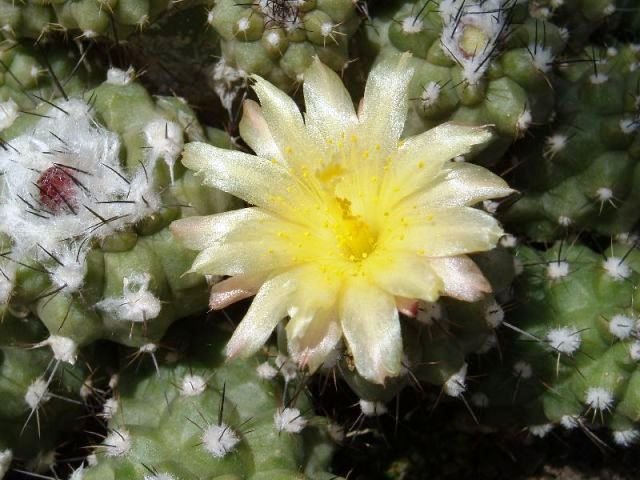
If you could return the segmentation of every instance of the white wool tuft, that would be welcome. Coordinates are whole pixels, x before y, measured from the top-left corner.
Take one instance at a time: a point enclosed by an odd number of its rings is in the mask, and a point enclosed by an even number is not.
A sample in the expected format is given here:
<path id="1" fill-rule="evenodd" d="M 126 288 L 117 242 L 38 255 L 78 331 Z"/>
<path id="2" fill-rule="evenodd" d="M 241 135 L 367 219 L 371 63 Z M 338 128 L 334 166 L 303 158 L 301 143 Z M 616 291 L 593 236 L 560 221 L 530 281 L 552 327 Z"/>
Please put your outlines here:
<path id="1" fill-rule="evenodd" d="M 560 423 L 565 429 L 570 430 L 574 429 L 579 426 L 579 417 L 572 415 L 563 415 L 560 420 Z"/>
<path id="2" fill-rule="evenodd" d="M 295 433 L 299 433 L 304 429 L 307 424 L 307 420 L 297 408 L 286 408 L 282 409 L 278 409 L 274 415 L 274 421 L 276 428 L 279 432 Z"/>
<path id="3" fill-rule="evenodd" d="M 504 311 L 502 307 L 497 303 L 495 299 L 493 299 L 485 306 L 485 320 L 490 327 L 495 328 L 500 326 L 504 320 Z"/>
<path id="4" fill-rule="evenodd" d="M 499 41 L 506 32 L 506 26 L 508 11 L 503 0 L 441 0 L 439 9 L 443 22 L 443 29 L 440 40 L 443 46 L 443 51 L 461 65 L 463 72 L 463 78 L 470 84 L 476 84 L 482 77 L 490 65 L 491 59 L 497 52 Z M 463 47 L 465 35 L 472 34 L 480 41 L 472 51 L 465 51 Z"/>
<path id="5" fill-rule="evenodd" d="M 162 159 L 169 167 L 172 185 L 174 182 L 174 165 L 184 146 L 183 129 L 177 124 L 168 120 L 158 119 L 149 123 L 144 127 L 143 132 L 148 147 L 147 154 L 149 162 L 152 167 L 158 159 Z"/>
<path id="6" fill-rule="evenodd" d="M 104 451 L 105 454 L 110 457 L 119 457 L 126 456 L 131 449 L 131 436 L 127 430 L 113 430 L 108 434 L 103 443 Z"/>
<path id="7" fill-rule="evenodd" d="M 533 370 L 532 366 L 528 362 L 522 361 L 517 361 L 513 366 L 513 375 L 518 378 L 523 379 L 530 379 L 533 374 Z"/>
<path id="8" fill-rule="evenodd" d="M 529 44 L 528 49 L 531 54 L 533 63 L 537 70 L 547 73 L 552 67 L 554 56 L 551 48 L 546 48 L 541 45 L 537 44 Z"/>
<path id="9" fill-rule="evenodd" d="M 160 198 L 148 180 L 131 182 L 142 171 L 142 167 L 131 173 L 120 166 L 120 137 L 97 124 L 93 118 L 90 106 L 84 100 L 72 99 L 58 102 L 34 125 L 22 135 L 10 141 L 5 149 L 0 149 L 0 230 L 10 236 L 13 243 L 11 257 L 12 261 L 19 261 L 26 257 L 44 262 L 51 267 L 53 284 L 74 290 L 82 286 L 85 270 L 85 254 L 91 239 L 103 237 L 139 220 L 161 207 Z"/>
<path id="10" fill-rule="evenodd" d="M 258 377 L 262 379 L 269 380 L 275 378 L 279 371 L 268 362 L 266 361 L 259 365 L 256 369 Z"/>
<path id="11" fill-rule="evenodd" d="M 538 425 L 530 426 L 529 429 L 530 433 L 534 436 L 541 438 L 545 437 L 553 428 L 553 424 L 540 424 L 542 425 Z"/>
<path id="12" fill-rule="evenodd" d="M 401 27 L 403 32 L 407 34 L 413 34 L 421 32 L 424 28 L 424 21 L 417 16 L 410 16 L 403 19 L 401 23 Z"/>
<path id="13" fill-rule="evenodd" d="M 121 86 L 125 86 L 129 84 L 134 80 L 135 76 L 135 71 L 131 65 L 126 71 L 118 68 L 113 67 L 108 69 L 106 83 Z"/>
<path id="14" fill-rule="evenodd" d="M 623 447 L 628 447 L 637 442 L 640 437 L 640 433 L 637 429 L 629 428 L 631 429 L 614 431 L 613 434 L 613 439 L 616 444 Z"/>
<path id="15" fill-rule="evenodd" d="M 180 387 L 180 394 L 184 396 L 197 396 L 203 393 L 207 386 L 206 380 L 202 377 L 198 375 L 188 374 L 183 377 Z"/>
<path id="16" fill-rule="evenodd" d="M 434 81 L 430 81 L 423 89 L 420 98 L 423 108 L 426 109 L 434 105 L 440 96 L 441 88 L 439 84 Z"/>
<path id="17" fill-rule="evenodd" d="M 547 265 L 546 272 L 547 277 L 551 280 L 557 280 L 565 277 L 569 275 L 570 271 L 570 266 L 568 262 L 564 261 L 553 261 Z"/>
<path id="18" fill-rule="evenodd" d="M 450 396 L 454 397 L 458 397 L 462 395 L 466 390 L 466 376 L 468 367 L 467 363 L 464 363 L 460 370 L 454 374 L 449 377 L 446 381 L 443 386 L 444 393 Z"/>
<path id="19" fill-rule="evenodd" d="M 51 347 L 55 360 L 71 364 L 71 365 L 75 364 L 77 357 L 77 352 L 78 346 L 76 342 L 70 338 L 62 336 L 52 335 L 49 338 L 35 345 L 35 347 L 40 347 L 47 346 Z"/>
<path id="20" fill-rule="evenodd" d="M 636 323 L 634 319 L 628 316 L 617 314 L 612 317 L 609 323 L 609 329 L 610 333 L 619 339 L 625 339 L 631 336 L 634 330 L 635 324 Z"/>
<path id="21" fill-rule="evenodd" d="M 603 263 L 603 267 L 606 273 L 616 281 L 621 281 L 626 279 L 630 277 L 632 272 L 630 266 L 622 259 L 618 257 L 613 256 L 606 259 Z"/>
<path id="22" fill-rule="evenodd" d="M 388 410 L 385 404 L 381 402 L 377 401 L 370 401 L 362 399 L 358 402 L 363 415 L 371 417 L 374 416 L 380 416 L 386 414 Z"/>
<path id="23" fill-rule="evenodd" d="M 579 331 L 573 327 L 560 327 L 549 330 L 546 335 L 545 338 L 553 350 L 564 354 L 571 355 L 579 349 L 581 344 L 581 337 Z"/>
<path id="24" fill-rule="evenodd" d="M 613 393 L 609 390 L 605 388 L 599 387 L 591 387 L 586 391 L 585 398 L 585 403 L 592 409 L 602 411 L 608 411 L 612 407 L 614 402 L 614 398 Z"/>
<path id="25" fill-rule="evenodd" d="M 43 404 L 50 400 L 51 396 L 48 390 L 48 383 L 41 377 L 33 381 L 26 391 L 24 398 L 25 401 L 31 410 L 36 410 Z"/>
<path id="26" fill-rule="evenodd" d="M 546 138 L 543 151 L 545 158 L 553 159 L 554 156 L 565 148 L 568 140 L 567 136 L 563 134 L 553 134 Z"/>
<path id="27" fill-rule="evenodd" d="M 111 315 L 119 320 L 139 323 L 154 319 L 158 316 L 161 310 L 161 302 L 153 293 L 149 291 L 149 285 L 151 277 L 148 273 L 142 273 L 136 272 L 123 279 L 123 293 L 121 297 L 110 297 L 102 300 L 96 304 L 97 308 Z"/>
<path id="28" fill-rule="evenodd" d="M 231 116 L 233 103 L 240 93 L 245 90 L 248 84 L 248 74 L 243 70 L 235 68 L 226 63 L 225 59 L 221 58 L 213 67 L 211 72 L 210 81 L 212 87 L 219 98 L 223 106 Z"/>
<path id="29" fill-rule="evenodd" d="M 0 479 L 2 479 L 9 469 L 13 458 L 13 454 L 11 450 L 7 449 L 0 451 Z"/>
<path id="30" fill-rule="evenodd" d="M 232 451 L 241 439 L 238 436 L 229 426 L 223 422 L 219 425 L 209 425 L 204 431 L 202 435 L 202 443 L 206 451 L 210 453 L 215 458 L 222 458 Z"/>
<path id="31" fill-rule="evenodd" d="M 104 419 L 111 419 L 118 412 L 119 408 L 119 401 L 114 398 L 110 398 L 105 401 L 101 415 Z"/>

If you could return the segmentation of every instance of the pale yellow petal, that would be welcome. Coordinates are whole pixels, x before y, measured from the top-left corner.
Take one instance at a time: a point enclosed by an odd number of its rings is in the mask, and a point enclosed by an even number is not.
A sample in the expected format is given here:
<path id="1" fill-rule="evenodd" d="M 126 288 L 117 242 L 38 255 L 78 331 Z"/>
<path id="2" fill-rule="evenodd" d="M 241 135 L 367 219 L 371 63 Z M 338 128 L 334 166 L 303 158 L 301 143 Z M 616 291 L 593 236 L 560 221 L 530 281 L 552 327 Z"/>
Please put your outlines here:
<path id="1" fill-rule="evenodd" d="M 196 142 L 185 145 L 183 156 L 183 164 L 197 173 L 203 175 L 203 182 L 208 185 L 232 194 L 254 205 L 278 211 L 290 209 L 290 202 L 294 199 L 299 199 L 301 194 L 299 187 L 294 178 L 281 166 L 263 158 L 236 151 L 219 148 L 203 143 Z M 287 200 L 283 197 L 286 192 Z"/>
<path id="2" fill-rule="evenodd" d="M 404 220 L 403 228 L 391 229 L 385 233 L 383 241 L 389 250 L 403 250 L 423 256 L 432 257 L 446 257 L 489 250 L 495 247 L 503 232 L 497 220 L 484 211 L 468 207 L 459 207 L 450 209 L 428 210 L 424 212 L 414 209 L 406 212 L 407 216 Z"/>
<path id="3" fill-rule="evenodd" d="M 444 290 L 443 294 L 463 301 L 474 302 L 480 300 L 483 296 L 492 291 L 492 287 L 479 268 L 471 259 L 466 256 L 434 258 L 429 259 L 430 265 L 439 277 L 441 278 L 444 285 Z"/>
<path id="4" fill-rule="evenodd" d="M 386 378 L 397 376 L 401 373 L 402 341 L 400 323 L 394 297 L 366 281 L 356 278 L 349 282 L 343 295 L 340 312 L 340 318 L 344 336 L 353 356 L 356 368 L 365 379 L 375 383 L 383 384 Z"/>
<path id="5" fill-rule="evenodd" d="M 211 275 L 225 275 L 229 276 L 236 275 L 270 271 L 279 268 L 285 268 L 297 262 L 288 251 L 289 244 L 273 239 L 267 243 L 262 241 L 240 242 L 220 242 L 200 252 L 194 261 L 190 271 Z"/>
<path id="6" fill-rule="evenodd" d="M 415 299 L 419 299 L 430 302 L 437 300 L 441 293 L 443 287 L 442 280 L 431 268 L 427 260 L 416 255 L 404 252 L 394 252 L 393 254 L 381 255 L 373 255 L 366 263 L 366 274 L 381 288 L 391 295 Z"/>
<path id="7" fill-rule="evenodd" d="M 335 72 L 325 65 L 316 57 L 311 66 L 305 71 L 303 88 L 306 112 L 305 119 L 308 130 L 312 131 L 315 136 L 326 141 L 330 139 L 337 139 L 342 134 L 353 127 L 357 122 L 357 118 L 352 100 L 341 79 Z"/>
<path id="8" fill-rule="evenodd" d="M 363 99 L 359 109 L 360 133 L 368 140 L 371 145 L 380 145 L 384 151 L 395 149 L 404 127 L 408 106 L 408 87 L 414 71 L 409 65 L 410 55 L 406 53 L 387 57 L 373 67 L 368 78 Z"/>
<path id="9" fill-rule="evenodd" d="M 289 321 L 286 328 L 289 352 L 294 361 L 302 368 L 307 368 L 310 374 L 316 371 L 323 363 L 329 354 L 334 351 L 342 337 L 342 333 L 335 310 L 317 310 L 313 312 L 297 312 Z"/>
<path id="10" fill-rule="evenodd" d="M 402 145 L 392 163 L 383 192 L 390 199 L 398 200 L 433 186 L 441 179 L 439 175 L 447 162 L 457 156 L 468 153 L 473 146 L 487 142 L 492 136 L 490 130 L 484 127 L 472 127 L 460 125 L 453 123 L 444 123 L 421 134 L 404 140 Z"/>
<path id="11" fill-rule="evenodd" d="M 295 279 L 295 272 L 288 272 L 266 281 L 260 288 L 247 313 L 234 332 L 226 347 L 226 353 L 228 357 L 247 357 L 258 351 L 267 340 L 275 327 L 286 315 L 291 296 L 297 287 Z"/>
<path id="12" fill-rule="evenodd" d="M 438 208 L 474 205 L 485 200 L 504 197 L 514 192 L 502 178 L 494 174 L 487 169 L 476 165 L 465 163 L 453 163 L 445 168 L 444 176 L 440 182 L 425 191 L 406 199 L 409 202 Z"/>
<path id="13" fill-rule="evenodd" d="M 267 124 L 275 143 L 284 156 L 286 163 L 293 167 L 308 165 L 312 162 L 317 162 L 320 154 L 316 146 L 314 139 L 309 136 L 304 123 L 302 115 L 297 105 L 291 97 L 270 83 L 258 76 L 252 76 L 255 80 L 253 88 L 259 98 L 263 116 Z"/>
<path id="14" fill-rule="evenodd" d="M 209 306 L 212 310 L 218 310 L 226 307 L 236 302 L 255 295 L 260 287 L 266 279 L 266 274 L 255 274 L 237 275 L 226 279 L 214 285 L 210 293 Z"/>
<path id="15" fill-rule="evenodd" d="M 196 216 L 188 217 L 174 221 L 170 226 L 171 233 L 177 239 L 186 247 L 193 250 L 203 250 L 211 246 L 218 240 L 240 226 L 252 222 L 258 221 L 267 217 L 264 212 L 256 208 L 246 208 L 235 210 L 207 216 Z"/>
<path id="16" fill-rule="evenodd" d="M 271 160 L 283 161 L 283 156 L 274 139 L 260 107 L 257 103 L 252 100 L 245 100 L 243 104 L 243 111 L 241 120 L 239 124 L 239 130 L 242 138 L 257 155 Z"/>

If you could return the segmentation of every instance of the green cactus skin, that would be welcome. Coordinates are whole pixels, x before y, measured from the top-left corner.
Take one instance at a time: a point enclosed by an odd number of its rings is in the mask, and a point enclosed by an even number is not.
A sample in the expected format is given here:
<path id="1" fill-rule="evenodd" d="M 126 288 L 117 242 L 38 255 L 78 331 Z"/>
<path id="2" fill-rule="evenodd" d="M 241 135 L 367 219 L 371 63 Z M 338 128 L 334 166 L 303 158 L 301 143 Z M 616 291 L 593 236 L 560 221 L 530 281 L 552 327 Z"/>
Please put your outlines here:
<path id="1" fill-rule="evenodd" d="M 0 479 L 8 471 L 12 460 L 15 466 L 34 472 L 45 472 L 56 460 L 55 451 L 71 432 L 81 427 L 83 418 L 87 412 L 83 404 L 90 391 L 83 392 L 84 383 L 89 374 L 86 366 L 87 358 L 78 359 L 73 365 L 55 361 L 54 356 L 47 346 L 48 332 L 38 320 L 33 318 L 18 318 L 5 311 L 0 328 L 0 425 Z"/>
<path id="2" fill-rule="evenodd" d="M 0 34 L 9 39 L 26 38 L 39 39 L 58 32 L 91 39 L 102 36 L 124 39 L 131 33 L 144 28 L 162 13 L 173 6 L 174 2 L 170 0 L 52 0 L 48 1 L 36 0 L 0 0 Z"/>
<path id="3" fill-rule="evenodd" d="M 313 416 L 308 398 L 298 385 L 289 384 L 286 392 L 277 381 L 260 378 L 257 373 L 258 358 L 226 363 L 222 350 L 229 336 L 210 321 L 196 319 L 171 330 L 166 340 L 172 344 L 167 354 L 157 354 L 157 371 L 150 361 L 135 370 L 131 368 L 121 373 L 115 396 L 118 408 L 110 419 L 108 436 L 95 452 L 95 465 L 82 471 L 81 480 L 96 480 L 154 478 L 198 479 L 297 480 L 338 478 L 326 473 L 332 449 L 326 430 L 326 419 Z M 278 429 L 274 420 L 285 406 L 295 410 L 290 418 Z"/>
<path id="4" fill-rule="evenodd" d="M 551 23 L 531 18 L 524 7 L 498 1 L 483 3 L 446 1 L 439 9 L 432 1 L 390 1 L 386 10 L 379 12 L 367 29 L 369 48 L 379 51 L 378 60 L 402 50 L 413 53 L 412 63 L 415 73 L 409 90 L 410 110 L 405 128 L 406 134 L 415 134 L 448 120 L 471 124 L 493 124 L 499 136 L 483 157 L 495 159 L 532 125 L 539 125 L 547 122 L 553 110 L 554 94 L 550 81 L 553 58 L 563 51 L 565 42 L 560 29 Z M 495 16 L 495 22 L 475 27 L 474 21 Z M 481 14 L 482 9 L 495 11 L 496 15 Z"/>
<path id="5" fill-rule="evenodd" d="M 43 101 L 36 97 L 48 100 L 63 96 L 63 94 L 56 82 L 67 92 L 83 92 L 95 84 L 95 78 L 100 75 L 104 75 L 104 71 L 97 63 L 94 56 L 90 55 L 82 60 L 82 54 L 78 52 L 75 45 L 66 44 L 64 49 L 59 46 L 41 46 L 37 48 L 16 43 L 12 41 L 0 42 L 0 132 L 10 124 L 9 120 L 17 110 L 31 110 Z"/>
<path id="6" fill-rule="evenodd" d="M 284 0 L 272 0 L 252 1 L 241 4 L 234 0 L 219 0 L 210 13 L 210 22 L 222 39 L 222 53 L 224 64 L 220 64 L 220 81 L 233 75 L 245 76 L 252 74 L 260 75 L 284 90 L 292 90 L 301 84 L 302 76 L 316 54 L 326 64 L 336 71 L 344 69 L 350 60 L 348 48 L 349 40 L 360 23 L 354 2 L 350 0 L 305 0 L 297 3 Z M 227 68 L 227 75 L 223 72 Z"/>
<path id="7" fill-rule="evenodd" d="M 640 217 L 637 206 L 640 201 L 640 136 L 638 129 L 638 84 L 640 73 L 636 68 L 640 55 L 637 48 L 631 45 L 619 45 L 606 49 L 590 48 L 585 51 L 585 61 L 570 64 L 562 69 L 562 79 L 557 86 L 559 97 L 556 122 L 542 134 L 532 138 L 516 151 L 516 156 L 521 165 L 514 169 L 515 176 L 512 185 L 523 192 L 523 197 L 506 212 L 503 219 L 513 229 L 524 233 L 535 241 L 548 241 L 563 237 L 567 231 L 591 231 L 610 236 L 629 232 Z M 594 73 L 594 63 L 589 59 L 594 57 L 599 60 Z"/>
<path id="8" fill-rule="evenodd" d="M 583 245 L 562 243 L 542 253 L 523 246 L 518 253 L 525 270 L 515 286 L 516 308 L 510 313 L 509 321 L 516 333 L 514 337 L 502 343 L 502 361 L 496 357 L 493 365 L 482 364 L 486 377 L 480 382 L 472 396 L 482 423 L 510 428 L 526 425 L 534 436 L 543 436 L 558 424 L 568 429 L 579 428 L 588 430 L 595 426 L 606 426 L 611 430 L 614 443 L 623 446 L 631 445 L 639 438 L 640 402 L 638 383 L 640 376 L 640 345 L 637 340 L 638 316 L 638 285 L 640 281 L 640 254 L 628 245 L 614 245 L 601 256 Z"/>
<path id="9" fill-rule="evenodd" d="M 78 216 L 85 205 L 71 205 L 76 187 L 86 189 L 88 184 L 107 191 L 99 193 L 87 208 L 93 218 L 78 227 L 83 235 L 87 226 L 96 225 L 83 240 L 64 240 L 75 232 L 48 230 L 62 239 L 50 245 L 44 237 L 35 248 L 20 249 L 20 237 L 10 238 L 12 225 L 3 226 L 7 233 L 1 240 L 4 255 L 0 261 L 4 276 L 0 282 L 3 298 L 13 310 L 31 310 L 43 321 L 51 333 L 70 339 L 79 347 L 103 338 L 138 347 L 158 341 L 174 320 L 205 309 L 207 304 L 207 283 L 202 275 L 186 274 L 196 255 L 176 244 L 167 227 L 171 221 L 182 216 L 213 213 L 234 208 L 238 203 L 228 195 L 199 186 L 197 179 L 176 162 L 184 140 L 207 141 L 207 137 L 224 138 L 221 132 L 202 129 L 193 112 L 181 99 L 169 97 L 152 98 L 142 86 L 134 81 L 132 72 L 110 69 L 107 81 L 84 94 L 84 99 L 58 100 L 35 108 L 32 115 L 20 114 L 2 134 L 8 145 L 25 147 L 24 138 L 55 114 L 60 116 L 60 124 L 69 115 L 77 115 L 80 123 L 88 115 L 105 128 L 92 134 L 96 142 L 83 151 L 103 157 L 75 159 L 76 177 L 48 175 L 53 167 L 46 168 L 38 180 L 42 185 L 32 196 L 41 200 L 44 215 L 56 222 L 55 208 L 71 210 Z M 65 149 L 79 141 L 81 128 L 64 132 L 71 137 L 77 132 L 78 138 L 55 138 L 62 146 L 48 146 L 50 150 L 60 152 L 60 165 L 68 165 Z M 137 206 L 121 215 L 99 214 L 103 204 L 119 205 L 120 200 L 141 206 L 142 215 L 137 214 Z M 85 175 L 85 170 L 102 166 L 114 148 L 99 149 L 102 143 L 119 146 L 114 165 Z M 112 202 L 107 190 L 114 185 L 121 185 L 130 192 L 142 188 L 140 194 L 116 196 Z M 55 269 L 76 268 L 81 272 L 63 280 L 56 279 Z M 75 258 L 61 260 L 67 246 Z M 8 196 L 2 208 L 9 208 L 15 198 Z M 100 194 L 110 201 L 101 203 Z M 9 149 L 5 155 L 18 155 Z M 102 184 L 91 184 L 92 177 Z M 110 219 L 120 222 L 111 227 Z"/>

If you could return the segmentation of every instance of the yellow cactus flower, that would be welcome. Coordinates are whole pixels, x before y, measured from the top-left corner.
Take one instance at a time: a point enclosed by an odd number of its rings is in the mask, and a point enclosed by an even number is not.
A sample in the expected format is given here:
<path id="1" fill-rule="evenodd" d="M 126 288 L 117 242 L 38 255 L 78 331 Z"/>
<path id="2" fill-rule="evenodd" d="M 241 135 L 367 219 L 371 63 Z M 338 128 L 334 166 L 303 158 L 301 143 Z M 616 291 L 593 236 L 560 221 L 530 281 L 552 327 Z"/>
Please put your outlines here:
<path id="1" fill-rule="evenodd" d="M 491 138 L 489 129 L 446 123 L 412 138 L 400 139 L 407 112 L 407 88 L 413 73 L 406 54 L 379 63 L 370 74 L 363 99 L 357 112 L 339 76 L 316 59 L 304 75 L 304 116 L 290 97 L 257 75 L 253 87 L 261 103 L 246 100 L 239 133 L 257 155 L 221 149 L 202 143 L 187 144 L 182 163 L 202 176 L 204 183 L 242 198 L 254 207 L 203 217 L 186 218 L 173 223 L 172 232 L 190 248 L 201 251 L 191 269 L 205 274 L 231 276 L 213 287 L 210 304 L 214 310 L 255 294 L 255 299 L 228 344 L 225 352 L 231 357 L 252 355 L 265 343 L 279 322 L 288 316 L 286 330 L 291 357 L 313 372 L 344 338 L 359 374 L 378 384 L 401 373 L 402 343 L 399 313 L 418 300 L 433 302 L 442 294 L 473 302 L 489 291 L 490 286 L 468 254 L 493 249 L 503 232 L 494 217 L 471 206 L 487 199 L 505 196 L 513 192 L 503 180 L 478 165 L 449 161 Z"/>

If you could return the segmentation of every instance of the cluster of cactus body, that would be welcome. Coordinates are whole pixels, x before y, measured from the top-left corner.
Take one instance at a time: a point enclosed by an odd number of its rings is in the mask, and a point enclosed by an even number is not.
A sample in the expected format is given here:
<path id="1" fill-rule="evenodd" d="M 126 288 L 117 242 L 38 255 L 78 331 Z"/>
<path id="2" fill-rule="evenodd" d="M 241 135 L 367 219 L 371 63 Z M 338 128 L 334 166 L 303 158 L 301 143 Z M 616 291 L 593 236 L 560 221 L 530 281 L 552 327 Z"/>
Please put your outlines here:
<path id="1" fill-rule="evenodd" d="M 519 248 L 518 257 L 524 267 L 515 287 L 516 305 L 510 319 L 516 329 L 515 338 L 503 347 L 501 359 L 495 358 L 491 376 L 477 385 L 471 397 L 480 414 L 499 424 L 527 424 L 532 435 L 542 437 L 555 427 L 590 430 L 596 428 L 592 435 L 600 435 L 598 426 L 609 426 L 614 443 L 627 447 L 638 439 L 640 363 L 640 344 L 637 339 L 639 322 L 637 304 L 640 258 L 632 245 L 616 244 L 606 249 L 603 256 L 580 244 L 560 243 L 543 253 L 525 247 Z"/>
<path id="2" fill-rule="evenodd" d="M 20 470 L 80 480 L 331 479 L 332 441 L 344 435 L 327 417 L 318 385 L 348 390 L 354 405 L 344 406 L 351 416 L 376 417 L 391 411 L 391 403 L 410 388 L 430 389 L 496 432 L 523 431 L 540 438 L 553 429 L 582 430 L 597 441 L 627 447 L 640 441 L 640 298 L 640 260 L 635 232 L 640 222 L 640 47 L 633 43 L 640 27 L 640 10 L 633 0 L 185 0 L 0 0 L 0 480 Z M 285 322 L 277 328 L 276 342 L 249 360 L 224 363 L 222 350 L 229 336 L 219 324 L 226 320 L 205 320 L 210 286 L 220 280 L 190 271 L 197 255 L 169 232 L 173 220 L 237 209 L 242 202 L 207 186 L 179 162 L 186 142 L 198 141 L 237 151 L 248 148 L 233 135 L 242 130 L 240 100 L 252 95 L 251 80 L 261 76 L 298 99 L 305 72 L 316 57 L 340 75 L 356 101 L 371 67 L 408 51 L 407 68 L 413 68 L 404 136 L 419 134 L 446 121 L 494 128 L 493 141 L 456 160 L 488 164 L 519 192 L 500 204 L 488 200 L 477 206 L 497 215 L 508 232 L 497 250 L 472 256 L 494 290 L 476 303 L 444 298 L 432 303 L 398 300 L 405 356 L 401 375 L 375 385 L 359 374 L 352 354 L 342 343 L 311 378 L 287 356 Z M 58 453 L 71 445 L 91 453 L 80 461 L 66 462 Z M 245 313 L 232 310 L 223 314 L 235 322 Z M 245 298 L 256 292 L 240 289 L 230 294 Z M 260 123 L 253 134 L 267 138 Z"/>

